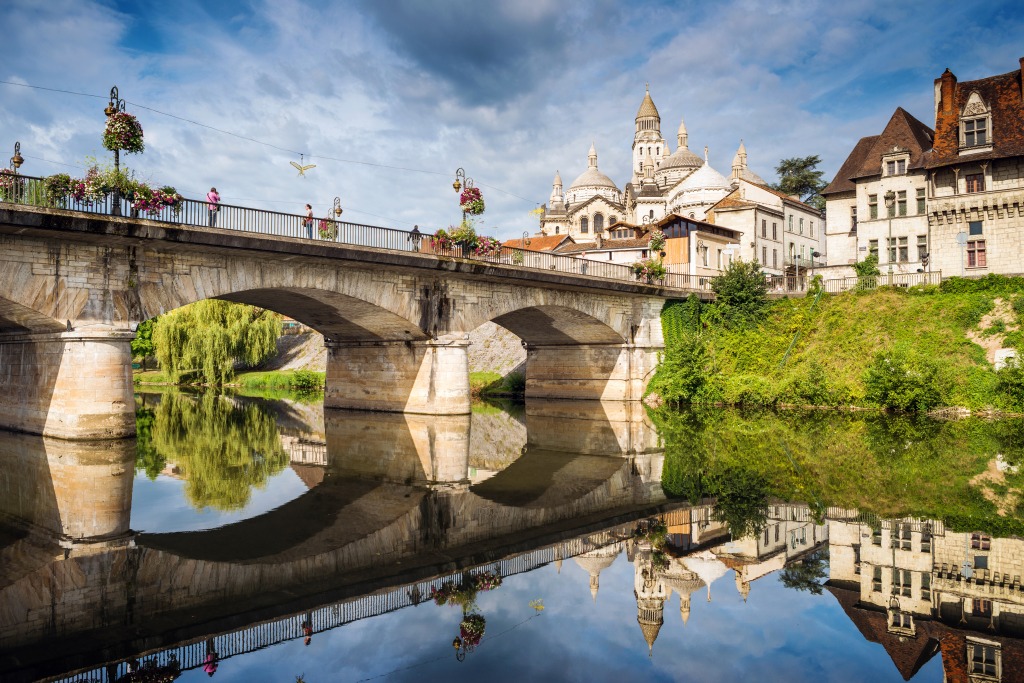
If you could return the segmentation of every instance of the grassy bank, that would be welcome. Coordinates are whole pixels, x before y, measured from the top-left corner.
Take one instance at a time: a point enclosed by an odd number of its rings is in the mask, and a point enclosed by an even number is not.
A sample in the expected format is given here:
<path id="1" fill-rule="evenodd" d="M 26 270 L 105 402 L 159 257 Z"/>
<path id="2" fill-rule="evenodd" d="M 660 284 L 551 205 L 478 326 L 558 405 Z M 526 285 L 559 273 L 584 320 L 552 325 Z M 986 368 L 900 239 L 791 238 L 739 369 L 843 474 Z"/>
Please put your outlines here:
<path id="1" fill-rule="evenodd" d="M 307 392 L 323 391 L 325 384 L 325 373 L 305 370 L 283 370 L 281 371 L 259 371 L 238 373 L 233 380 L 224 386 L 236 388 L 246 391 L 274 391 Z M 175 383 L 162 371 L 135 371 L 134 382 L 139 385 L 162 385 L 195 386 L 197 377 L 185 374 Z"/>
<path id="2" fill-rule="evenodd" d="M 504 376 L 494 372 L 470 372 L 470 389 L 472 397 L 515 398 L 522 398 L 525 394 L 525 376 L 521 373 L 514 372 Z"/>
<path id="3" fill-rule="evenodd" d="M 936 287 L 906 289 L 880 288 L 876 290 L 770 301 L 754 316 L 734 317 L 719 304 L 702 304 L 695 299 L 667 304 L 662 314 L 667 353 L 650 389 L 667 400 L 686 403 L 772 406 L 781 404 L 928 409 L 943 406 L 959 406 L 977 410 L 1024 411 L 1024 372 L 1018 369 L 996 373 L 991 362 L 996 348 L 1019 346 L 1022 340 L 1021 320 L 1024 315 L 1024 278 L 991 277 L 980 280 L 951 279 Z"/>

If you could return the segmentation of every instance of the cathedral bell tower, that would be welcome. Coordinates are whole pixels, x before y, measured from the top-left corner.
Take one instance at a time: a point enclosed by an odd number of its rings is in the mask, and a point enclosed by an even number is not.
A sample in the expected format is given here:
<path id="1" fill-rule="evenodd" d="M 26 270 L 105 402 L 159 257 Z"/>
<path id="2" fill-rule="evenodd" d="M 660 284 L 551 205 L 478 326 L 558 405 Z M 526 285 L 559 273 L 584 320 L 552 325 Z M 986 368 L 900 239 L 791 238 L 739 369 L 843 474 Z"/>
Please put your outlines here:
<path id="1" fill-rule="evenodd" d="M 635 119 L 635 133 L 633 145 L 633 183 L 638 184 L 645 174 L 645 169 L 649 167 L 655 170 L 660 164 L 662 159 L 669 155 L 666 143 L 662 136 L 660 128 L 660 115 L 650 95 L 648 87 Z"/>

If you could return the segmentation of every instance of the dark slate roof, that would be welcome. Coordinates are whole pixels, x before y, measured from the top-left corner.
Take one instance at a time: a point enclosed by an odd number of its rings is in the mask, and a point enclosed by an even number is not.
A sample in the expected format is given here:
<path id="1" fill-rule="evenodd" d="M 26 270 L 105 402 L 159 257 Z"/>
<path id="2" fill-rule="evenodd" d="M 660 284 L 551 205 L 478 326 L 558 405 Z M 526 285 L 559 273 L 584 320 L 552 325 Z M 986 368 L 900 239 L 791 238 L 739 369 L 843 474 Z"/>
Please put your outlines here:
<path id="1" fill-rule="evenodd" d="M 1024 156 L 1024 93 L 1021 69 L 1010 72 L 973 81 L 957 82 L 955 76 L 947 70 L 936 82 L 936 86 L 950 85 L 953 93 L 951 106 L 940 100 L 937 116 L 934 148 L 926 162 L 927 168 L 935 168 L 960 162 L 958 129 L 960 113 L 973 92 L 977 92 L 990 108 L 992 119 L 991 131 L 992 151 L 968 155 L 970 161 Z M 1024 58 L 1020 58 L 1021 68 L 1024 68 Z"/>
<path id="2" fill-rule="evenodd" d="M 924 154 L 931 150 L 934 131 L 905 111 L 902 107 L 898 107 L 883 131 L 875 140 L 860 166 L 851 178 L 859 178 L 881 175 L 882 156 L 896 147 L 909 150 L 910 155 L 908 170 L 924 168 Z"/>
<path id="3" fill-rule="evenodd" d="M 820 194 L 824 196 L 844 192 L 852 192 L 857 188 L 852 180 L 857 170 L 863 165 L 868 153 L 873 147 L 879 136 L 875 135 L 861 138 L 843 164 L 832 181 Z"/>

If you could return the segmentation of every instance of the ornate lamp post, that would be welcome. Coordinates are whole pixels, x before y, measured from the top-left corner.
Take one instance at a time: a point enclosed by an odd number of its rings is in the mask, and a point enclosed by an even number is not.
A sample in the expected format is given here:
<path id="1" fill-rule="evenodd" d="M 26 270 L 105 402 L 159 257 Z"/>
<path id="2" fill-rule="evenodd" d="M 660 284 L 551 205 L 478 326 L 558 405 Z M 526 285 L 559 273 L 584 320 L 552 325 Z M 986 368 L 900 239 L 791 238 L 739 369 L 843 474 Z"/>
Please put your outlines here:
<path id="1" fill-rule="evenodd" d="M 114 149 L 115 185 L 113 197 L 112 215 L 121 216 L 120 197 L 120 189 L 118 185 L 120 177 L 119 170 L 119 149 Z M 125 111 L 125 104 L 124 100 L 119 98 L 119 93 L 116 85 L 111 88 L 108 105 L 104 110 L 105 115 L 109 118 L 116 113 Z"/>
<path id="2" fill-rule="evenodd" d="M 18 174 L 18 170 L 24 162 L 24 158 L 20 155 L 20 142 L 16 142 L 14 148 L 14 154 L 10 160 L 10 167 L 14 174 Z"/>
<path id="3" fill-rule="evenodd" d="M 528 231 L 524 231 L 522 244 L 523 248 L 529 246 L 530 242 L 529 237 L 529 233 Z"/>
<path id="4" fill-rule="evenodd" d="M 340 197 L 336 196 L 333 201 L 333 210 L 335 219 L 339 219 L 343 212 L 341 205 Z"/>
<path id="5" fill-rule="evenodd" d="M 453 187 L 456 193 L 459 193 L 464 186 L 467 189 L 474 187 L 474 183 L 473 179 L 466 176 L 464 169 L 460 167 L 456 170 L 455 179 L 453 183 Z M 462 221 L 465 222 L 466 212 L 462 210 Z"/>
<path id="6" fill-rule="evenodd" d="M 892 263 L 896 255 L 896 247 L 893 242 L 892 233 L 892 220 L 896 198 L 896 193 L 890 189 L 884 195 L 883 199 L 887 210 L 888 226 L 887 254 L 889 279 L 889 285 L 893 284 L 892 283 L 891 277 L 893 272 Z"/>

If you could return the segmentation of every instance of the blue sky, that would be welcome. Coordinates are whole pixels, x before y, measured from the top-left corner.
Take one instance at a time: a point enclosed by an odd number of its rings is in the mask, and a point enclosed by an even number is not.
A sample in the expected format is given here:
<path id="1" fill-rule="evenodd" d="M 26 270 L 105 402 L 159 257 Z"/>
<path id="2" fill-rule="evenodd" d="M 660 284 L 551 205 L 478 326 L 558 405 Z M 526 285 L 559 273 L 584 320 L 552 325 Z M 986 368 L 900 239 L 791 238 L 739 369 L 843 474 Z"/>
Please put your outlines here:
<path id="1" fill-rule="evenodd" d="M 648 82 L 662 117 L 662 133 L 674 145 L 680 116 L 686 119 L 691 150 L 709 146 L 711 165 L 726 175 L 741 138 L 754 171 L 771 180 L 779 158 L 819 154 L 830 178 L 860 137 L 878 133 L 898 105 L 932 125 L 932 83 L 947 66 L 963 81 L 1015 70 L 1023 53 L 1024 16 L 1017 2 L 691 2 L 504 0 L 483 3 L 415 0 L 305 2 L 301 0 L 167 1 L 3 0 L 0 4 L 0 80 L 99 95 L 103 100 L 0 84 L 0 157 L 5 160 L 20 140 L 28 175 L 75 172 L 88 156 L 107 157 L 100 144 L 106 93 L 115 83 L 146 130 L 147 151 L 126 161 L 143 177 L 194 197 L 216 185 L 227 202 L 298 213 L 308 200 L 320 216 L 339 195 L 349 220 L 409 229 L 414 223 L 432 230 L 459 220 L 457 199 L 450 186 L 455 169 L 462 166 L 483 190 L 488 207 L 481 230 L 507 239 L 537 225 L 529 210 L 548 199 L 555 169 L 567 184 L 585 169 L 589 144 L 596 143 L 600 168 L 621 186 L 628 180 L 634 117 Z M 318 167 L 301 179 L 287 162 L 299 160 L 298 151 Z M 234 133 L 227 135 L 133 106 L 142 105 Z"/>

